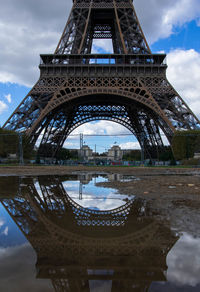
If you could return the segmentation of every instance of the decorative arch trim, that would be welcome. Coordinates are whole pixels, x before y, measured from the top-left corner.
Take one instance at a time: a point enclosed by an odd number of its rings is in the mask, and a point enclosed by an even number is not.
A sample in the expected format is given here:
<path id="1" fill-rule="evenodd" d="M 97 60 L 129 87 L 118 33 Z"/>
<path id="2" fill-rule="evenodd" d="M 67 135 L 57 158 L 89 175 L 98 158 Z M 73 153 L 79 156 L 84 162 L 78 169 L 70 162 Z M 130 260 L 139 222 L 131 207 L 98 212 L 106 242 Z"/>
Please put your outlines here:
<path id="1" fill-rule="evenodd" d="M 38 118 L 32 126 L 27 132 L 29 134 L 33 133 L 33 132 L 47 115 L 58 107 L 67 102 L 73 101 L 77 98 L 92 95 L 104 94 L 109 95 L 115 95 L 123 97 L 126 97 L 131 100 L 142 104 L 154 111 L 158 115 L 166 122 L 173 131 L 175 131 L 173 126 L 162 110 L 153 98 L 149 92 L 144 89 L 140 88 L 117 88 L 119 89 L 113 88 L 99 88 L 93 87 L 95 88 L 77 88 L 77 90 L 73 91 L 73 87 L 70 93 L 67 93 L 68 88 L 62 89 L 55 93 L 53 97 L 46 106 L 41 112 Z"/>

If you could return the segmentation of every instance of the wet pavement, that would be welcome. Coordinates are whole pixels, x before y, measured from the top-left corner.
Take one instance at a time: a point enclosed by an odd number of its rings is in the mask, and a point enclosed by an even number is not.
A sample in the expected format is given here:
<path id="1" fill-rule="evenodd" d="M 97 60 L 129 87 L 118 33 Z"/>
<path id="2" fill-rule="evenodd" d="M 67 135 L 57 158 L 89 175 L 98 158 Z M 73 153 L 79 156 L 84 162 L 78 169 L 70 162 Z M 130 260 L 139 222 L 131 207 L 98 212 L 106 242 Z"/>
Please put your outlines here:
<path id="1" fill-rule="evenodd" d="M 119 174 L 107 174 L 80 173 L 62 176 L 17 177 L 0 178 L 0 202 L 0 291 L 10 292 L 27 291 L 33 292 L 58 291 L 86 291 L 90 292 L 145 291 L 153 292 L 178 291 L 184 292 L 200 291 L 200 237 L 198 215 L 200 216 L 199 208 L 187 198 L 167 201 L 161 196 L 160 200 L 138 196 L 137 188 L 127 192 L 116 187 L 116 182 L 126 184 L 137 182 L 141 184 L 142 178 Z"/>

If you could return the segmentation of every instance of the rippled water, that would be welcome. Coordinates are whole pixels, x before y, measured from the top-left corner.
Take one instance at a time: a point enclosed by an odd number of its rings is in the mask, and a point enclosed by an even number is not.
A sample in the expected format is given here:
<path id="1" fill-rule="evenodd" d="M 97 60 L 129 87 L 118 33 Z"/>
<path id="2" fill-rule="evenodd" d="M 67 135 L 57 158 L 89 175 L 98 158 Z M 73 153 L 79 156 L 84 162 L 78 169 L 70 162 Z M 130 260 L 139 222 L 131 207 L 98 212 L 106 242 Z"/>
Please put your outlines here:
<path id="1" fill-rule="evenodd" d="M 200 238 L 196 238 L 190 234 L 172 230 L 168 221 L 158 220 L 159 216 L 154 216 L 151 204 L 144 200 L 138 199 L 134 193 L 130 196 L 118 193 L 114 188 L 105 188 L 98 186 L 98 182 L 138 179 L 133 177 L 94 175 L 88 173 L 79 175 L 63 176 L 45 176 L 29 178 L 23 177 L 2 178 L 0 195 L 1 204 L 0 209 L 0 291 L 6 292 L 31 291 L 74 291 L 102 292 L 125 291 L 148 291 L 152 292 L 179 291 L 183 292 L 200 291 Z"/>

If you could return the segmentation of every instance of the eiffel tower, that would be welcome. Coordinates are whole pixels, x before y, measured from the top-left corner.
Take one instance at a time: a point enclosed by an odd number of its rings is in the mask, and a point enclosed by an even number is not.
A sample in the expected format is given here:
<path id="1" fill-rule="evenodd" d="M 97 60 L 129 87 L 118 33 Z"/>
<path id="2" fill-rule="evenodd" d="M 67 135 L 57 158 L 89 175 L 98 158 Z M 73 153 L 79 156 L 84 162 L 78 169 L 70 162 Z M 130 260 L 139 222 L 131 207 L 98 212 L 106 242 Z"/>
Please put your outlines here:
<path id="1" fill-rule="evenodd" d="M 96 280 L 101 282 L 110 281 L 110 287 L 105 291 L 139 291 L 143 292 L 148 291 L 152 282 L 166 281 L 165 275 L 167 270 L 166 257 L 169 252 L 178 239 L 178 236 L 174 235 L 170 228 L 152 217 L 152 206 L 141 199 L 134 199 L 115 209 L 106 211 L 94 210 L 83 207 L 74 201 L 67 193 L 62 182 L 66 182 L 66 177 L 51 177 L 20 178 L 17 185 L 18 189 L 17 194 L 8 198 L 1 198 L 0 201 L 18 227 L 33 247 L 37 255 L 37 279 L 50 279 L 55 290 L 66 292 L 83 291 L 87 292 L 96 291 L 90 287 L 91 282 Z M 70 175 L 70 181 L 75 179 Z"/>
<path id="2" fill-rule="evenodd" d="M 166 71 L 165 54 L 152 54 L 139 23 L 132 0 L 73 0 L 73 6 L 63 33 L 54 54 L 48 55 L 41 55 L 40 72 L 39 80 L 24 99 L 5 124 L 5 128 L 16 131 L 24 132 L 30 136 L 34 145 L 41 136 L 39 151 L 42 155 L 51 149 L 52 158 L 63 145 L 66 139 L 73 130 L 84 123 L 99 120 L 107 120 L 117 122 L 130 130 L 144 148 L 147 155 L 153 157 L 163 146 L 162 134 L 164 133 L 170 144 L 175 130 L 186 129 L 196 129 L 200 127 L 200 122 L 169 82 L 166 77 Z M 92 47 L 94 39 L 111 39 L 113 46 L 113 54 L 92 54 Z"/>

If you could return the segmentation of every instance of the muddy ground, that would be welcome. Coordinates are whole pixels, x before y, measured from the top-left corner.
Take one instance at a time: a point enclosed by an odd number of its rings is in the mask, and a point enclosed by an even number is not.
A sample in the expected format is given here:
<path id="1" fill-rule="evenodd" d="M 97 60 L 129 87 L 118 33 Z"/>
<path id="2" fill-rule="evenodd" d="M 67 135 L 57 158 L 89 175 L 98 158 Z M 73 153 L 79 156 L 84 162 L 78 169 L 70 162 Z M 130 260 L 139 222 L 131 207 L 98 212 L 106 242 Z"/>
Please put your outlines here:
<path id="1" fill-rule="evenodd" d="M 190 168 L 162 167 L 121 167 L 113 166 L 115 167 L 110 166 L 104 167 L 105 166 L 96 167 L 79 165 L 81 166 L 61 166 L 57 165 L 47 166 L 30 165 L 22 166 L 0 166 L 0 176 L 5 175 L 57 175 L 71 174 L 73 172 L 98 172 L 113 173 L 117 173 L 133 175 L 159 175 L 157 174 L 165 175 L 169 174 L 170 175 L 180 174 L 191 175 L 195 174 L 200 176 L 200 168 Z"/>
<path id="2" fill-rule="evenodd" d="M 0 167 L 0 176 L 6 177 L 11 176 L 25 175 L 25 176 L 48 175 L 63 175 L 67 174 L 88 172 L 93 173 L 102 173 L 115 174 L 130 175 L 133 177 L 128 181 L 122 179 L 121 181 L 110 181 L 103 183 L 98 183 L 99 186 L 114 188 L 119 192 L 125 194 L 134 194 L 138 197 L 146 200 L 151 205 L 154 215 L 170 221 L 171 227 L 180 232 L 187 232 L 196 236 L 200 236 L 200 169 L 186 168 L 148 168 L 142 167 L 138 168 L 128 167 L 92 167 L 80 166 L 76 167 L 54 166 L 24 166 L 14 167 L 9 166 L 5 167 Z M 0 182 L 0 195 L 3 195 L 5 187 Z"/>

